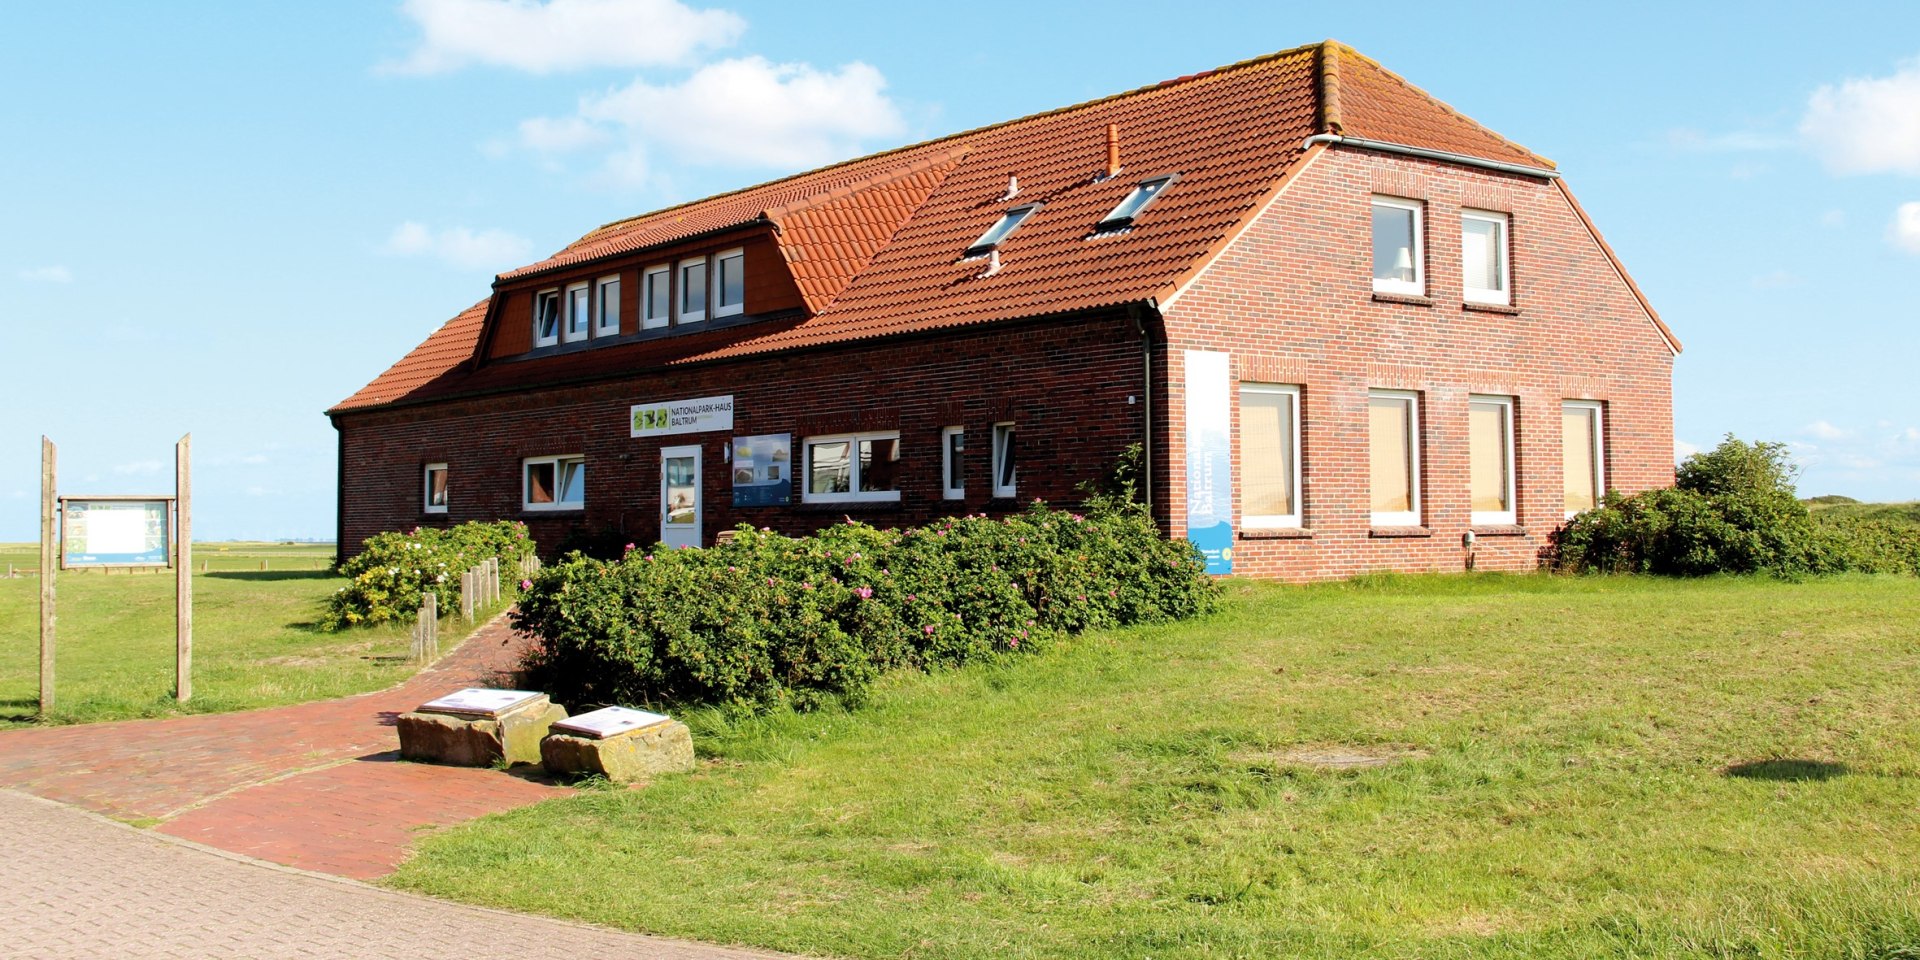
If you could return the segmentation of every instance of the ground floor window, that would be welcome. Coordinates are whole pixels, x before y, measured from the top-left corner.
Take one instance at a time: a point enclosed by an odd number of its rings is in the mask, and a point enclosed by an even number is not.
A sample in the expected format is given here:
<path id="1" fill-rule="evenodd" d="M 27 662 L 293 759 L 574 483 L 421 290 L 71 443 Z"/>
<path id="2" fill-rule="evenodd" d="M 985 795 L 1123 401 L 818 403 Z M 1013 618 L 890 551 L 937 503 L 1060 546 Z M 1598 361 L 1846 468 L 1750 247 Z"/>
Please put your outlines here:
<path id="1" fill-rule="evenodd" d="M 953 426 L 942 429 L 943 465 L 943 498 L 948 499 L 964 499 L 965 494 L 964 471 L 965 427 Z"/>
<path id="2" fill-rule="evenodd" d="M 1563 405 L 1563 451 L 1564 505 L 1567 516 L 1593 508 L 1605 489 L 1604 470 L 1604 434 L 1601 403 L 1588 401 L 1565 401 Z"/>
<path id="3" fill-rule="evenodd" d="M 446 513 L 448 508 L 448 465 L 444 463 L 426 464 L 424 471 L 424 488 L 423 509 L 424 513 Z"/>
<path id="4" fill-rule="evenodd" d="M 803 502 L 897 501 L 900 497 L 898 483 L 901 458 L 898 432 L 875 432 L 832 436 L 809 437 L 804 442 L 804 475 Z"/>
<path id="5" fill-rule="evenodd" d="M 1010 498 L 1016 496 L 1016 424 L 1011 421 L 994 424 L 992 438 L 993 496 L 999 498 Z"/>
<path id="6" fill-rule="evenodd" d="M 1300 527 L 1301 521 L 1298 461 L 1299 387 L 1291 385 L 1243 384 L 1240 389 L 1240 463 L 1242 524 L 1249 528 Z"/>
<path id="7" fill-rule="evenodd" d="M 1420 479 L 1418 465 L 1418 395 L 1414 392 L 1378 390 L 1369 392 L 1369 416 L 1371 523 L 1375 526 L 1418 526 L 1420 522 Z"/>
<path id="8" fill-rule="evenodd" d="M 1513 397 L 1475 396 L 1469 400 L 1469 438 L 1471 522 L 1476 525 L 1506 525 L 1516 523 L 1513 424 Z"/>
<path id="9" fill-rule="evenodd" d="M 527 510 L 566 510 L 583 508 L 585 495 L 585 457 L 577 455 L 558 455 L 525 459 L 523 463 L 523 508 Z"/>

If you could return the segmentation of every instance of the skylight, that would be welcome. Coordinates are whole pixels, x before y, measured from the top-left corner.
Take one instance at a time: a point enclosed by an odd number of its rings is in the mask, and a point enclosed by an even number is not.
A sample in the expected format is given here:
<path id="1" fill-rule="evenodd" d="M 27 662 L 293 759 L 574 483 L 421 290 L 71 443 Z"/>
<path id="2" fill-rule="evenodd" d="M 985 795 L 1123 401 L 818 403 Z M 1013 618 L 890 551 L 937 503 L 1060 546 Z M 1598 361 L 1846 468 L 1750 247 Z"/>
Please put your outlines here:
<path id="1" fill-rule="evenodd" d="M 1039 204 L 1030 204 L 1011 209 L 964 252 L 969 257 L 982 255 L 996 248 L 1030 215 L 1038 208 Z"/>
<path id="2" fill-rule="evenodd" d="M 1141 182 L 1113 211 L 1096 226 L 1096 231 L 1107 231 L 1131 225 L 1135 217 L 1159 196 L 1163 189 L 1176 179 L 1178 175 L 1166 175 Z"/>

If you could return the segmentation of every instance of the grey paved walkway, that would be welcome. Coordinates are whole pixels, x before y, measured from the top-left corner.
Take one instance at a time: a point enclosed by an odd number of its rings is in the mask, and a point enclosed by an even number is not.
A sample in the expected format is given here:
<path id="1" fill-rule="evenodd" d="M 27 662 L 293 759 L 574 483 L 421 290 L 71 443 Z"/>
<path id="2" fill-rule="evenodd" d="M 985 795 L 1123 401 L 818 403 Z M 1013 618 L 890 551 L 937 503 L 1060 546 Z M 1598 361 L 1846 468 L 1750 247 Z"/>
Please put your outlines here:
<path id="1" fill-rule="evenodd" d="M 526 960 L 531 957 L 648 958 L 655 960 L 742 960 L 776 955 L 617 933 L 602 929 L 457 905 L 242 859 L 142 832 L 63 805 L 0 789 L 0 903 L 6 904 L 0 928 L 0 958 L 55 960 L 62 958 L 456 958 L 460 960 Z"/>

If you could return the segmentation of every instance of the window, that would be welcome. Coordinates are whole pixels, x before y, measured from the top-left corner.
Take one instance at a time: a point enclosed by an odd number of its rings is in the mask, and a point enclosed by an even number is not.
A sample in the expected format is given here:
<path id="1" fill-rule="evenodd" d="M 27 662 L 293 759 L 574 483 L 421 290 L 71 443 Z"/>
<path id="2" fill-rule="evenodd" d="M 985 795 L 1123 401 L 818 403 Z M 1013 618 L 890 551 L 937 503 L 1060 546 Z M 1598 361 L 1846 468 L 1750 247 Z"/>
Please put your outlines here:
<path id="1" fill-rule="evenodd" d="M 601 337 L 616 336 L 620 333 L 620 277 L 616 275 L 603 278 L 597 282 L 595 300 L 595 336 Z"/>
<path id="2" fill-rule="evenodd" d="M 1469 302 L 1510 305 L 1508 219 L 1506 214 L 1477 211 L 1462 211 L 1463 297 Z"/>
<path id="3" fill-rule="evenodd" d="M 1301 527 L 1300 482 L 1298 467 L 1299 387 L 1287 385 L 1247 384 L 1240 388 L 1240 453 L 1242 525 L 1249 528 Z"/>
<path id="4" fill-rule="evenodd" d="M 1369 399 L 1371 524 L 1379 527 L 1420 525 L 1420 500 L 1418 460 L 1418 394 L 1401 391 L 1370 391 Z"/>
<path id="5" fill-rule="evenodd" d="M 1010 421 L 993 425 L 992 444 L 992 459 L 993 477 L 992 496 L 1002 498 L 1016 497 L 1016 425 Z"/>
<path id="6" fill-rule="evenodd" d="M 965 431 L 963 426 L 951 426 L 942 429 L 943 461 L 942 465 L 943 485 L 943 498 L 952 500 L 965 499 L 964 469 Z"/>
<path id="7" fill-rule="evenodd" d="M 534 302 L 534 339 L 536 347 L 549 346 L 557 343 L 559 339 L 560 317 L 560 290 L 554 289 L 536 292 Z"/>
<path id="8" fill-rule="evenodd" d="M 679 270 L 679 306 L 677 322 L 683 324 L 703 321 L 706 317 L 708 292 L 707 287 L 707 261 L 703 258 L 680 262 Z"/>
<path id="9" fill-rule="evenodd" d="M 1112 211 L 1095 227 L 1096 231 L 1107 231 L 1129 226 L 1142 211 L 1155 200 L 1163 189 L 1177 178 L 1174 174 L 1143 181 Z"/>
<path id="10" fill-rule="evenodd" d="M 1568 401 L 1563 403 L 1563 448 L 1564 508 L 1568 518 L 1581 511 L 1592 509 L 1605 489 L 1604 466 L 1604 432 L 1601 403 L 1587 401 Z"/>
<path id="11" fill-rule="evenodd" d="M 712 314 L 715 318 L 738 315 L 744 312 L 744 256 L 742 250 L 732 250 L 717 255 L 714 259 L 713 309 Z"/>
<path id="12" fill-rule="evenodd" d="M 585 488 L 585 458 L 579 454 L 533 458 L 523 461 L 523 509 L 531 511 L 540 510 L 575 510 L 584 508 Z"/>
<path id="13" fill-rule="evenodd" d="M 658 329 L 669 325 L 671 308 L 670 283 L 671 268 L 665 265 L 646 269 L 643 279 L 642 329 Z"/>
<path id="14" fill-rule="evenodd" d="M 1419 296 L 1425 296 L 1423 258 L 1422 203 L 1403 199 L 1375 196 L 1372 201 L 1373 286 L 1374 292 Z"/>
<path id="15" fill-rule="evenodd" d="M 579 283 L 567 287 L 565 305 L 566 310 L 563 331 L 563 341 L 572 342 L 584 339 L 589 335 L 591 322 L 589 284 Z"/>
<path id="16" fill-rule="evenodd" d="M 424 487 L 423 512 L 431 514 L 445 514 L 448 508 L 448 465 L 443 463 L 426 464 L 424 471 Z"/>
<path id="17" fill-rule="evenodd" d="M 994 249 L 1001 243 L 1028 217 L 1038 208 L 1039 204 L 1030 204 L 1010 209 L 1004 216 L 977 239 L 975 243 L 968 247 L 964 255 L 968 257 L 983 255 Z"/>
<path id="18" fill-rule="evenodd" d="M 807 438 L 805 442 L 805 484 L 802 502 L 898 501 L 900 496 L 898 485 L 900 458 L 899 436 L 896 431 Z"/>
<path id="19" fill-rule="evenodd" d="M 1514 401 L 1512 397 L 1474 396 L 1469 399 L 1470 505 L 1472 525 L 1508 525 L 1516 522 L 1515 497 L 1513 418 Z"/>

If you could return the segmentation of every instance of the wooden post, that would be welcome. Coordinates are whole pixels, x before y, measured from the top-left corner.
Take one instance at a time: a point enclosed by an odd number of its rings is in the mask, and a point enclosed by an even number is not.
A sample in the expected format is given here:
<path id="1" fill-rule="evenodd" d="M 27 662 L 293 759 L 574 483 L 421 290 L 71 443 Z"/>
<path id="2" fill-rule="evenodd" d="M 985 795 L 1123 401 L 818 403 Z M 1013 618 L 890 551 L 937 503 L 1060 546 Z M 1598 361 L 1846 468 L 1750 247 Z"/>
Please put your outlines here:
<path id="1" fill-rule="evenodd" d="M 55 706 L 54 685 L 56 604 L 55 584 L 56 544 L 56 448 L 50 439 L 42 436 L 42 468 L 40 582 L 40 713 L 44 716 L 52 712 Z"/>
<path id="2" fill-rule="evenodd" d="M 191 498 L 190 455 L 191 436 L 189 432 L 176 443 L 176 537 L 179 544 L 176 562 L 176 702 L 186 703 L 192 695 L 192 647 Z"/>

